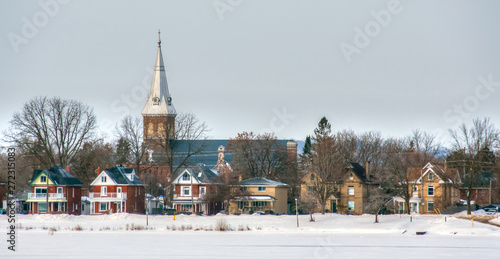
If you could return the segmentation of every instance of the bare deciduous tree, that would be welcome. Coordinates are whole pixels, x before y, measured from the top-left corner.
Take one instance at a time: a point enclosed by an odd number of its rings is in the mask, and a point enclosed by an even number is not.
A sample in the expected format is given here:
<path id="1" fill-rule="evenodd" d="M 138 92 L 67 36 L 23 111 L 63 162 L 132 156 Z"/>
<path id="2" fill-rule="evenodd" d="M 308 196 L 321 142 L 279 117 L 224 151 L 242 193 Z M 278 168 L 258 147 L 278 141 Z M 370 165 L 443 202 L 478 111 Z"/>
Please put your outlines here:
<path id="1" fill-rule="evenodd" d="M 272 134 L 265 133 L 265 134 L 256 135 L 252 132 L 244 132 L 238 134 L 236 138 L 229 140 L 229 144 L 227 148 L 233 156 L 232 167 L 235 173 L 244 176 L 244 178 L 261 177 L 268 177 L 280 180 L 280 178 L 285 177 L 288 162 L 286 147 L 279 146 L 277 142 L 277 138 Z"/>
<path id="2" fill-rule="evenodd" d="M 56 97 L 51 98 L 43 97 L 38 97 L 27 102 L 23 107 L 22 112 L 16 112 L 10 122 L 10 129 L 5 132 L 5 140 L 13 145 L 21 148 L 38 160 L 42 168 L 50 168 L 56 164 L 60 164 L 64 167 L 66 167 L 85 142 L 91 140 L 94 135 L 96 127 L 96 117 L 90 107 L 80 102 L 73 100 L 67 100 Z"/>
<path id="3" fill-rule="evenodd" d="M 472 192 L 472 188 L 480 178 L 480 172 L 488 170 L 494 171 L 496 165 L 495 160 L 494 151 L 499 147 L 500 141 L 500 134 L 499 130 L 495 128 L 494 124 L 490 122 L 489 118 L 479 119 L 479 118 L 474 119 L 471 128 L 464 123 L 459 126 L 459 130 L 448 130 L 453 140 L 452 146 L 453 151 L 447 159 L 450 166 L 463 170 L 467 185 L 467 214 L 471 214 L 471 209 L 470 204 Z"/>
<path id="4" fill-rule="evenodd" d="M 148 149 L 150 141 L 147 139 L 143 139 L 143 127 L 141 119 L 128 115 L 123 118 L 120 124 L 116 126 L 115 131 L 118 138 L 121 139 L 127 143 L 130 154 L 131 161 L 135 166 L 135 170 L 137 174 L 141 174 L 140 166 L 144 156 Z"/>
<path id="5" fill-rule="evenodd" d="M 298 203 L 299 208 L 310 215 L 310 222 L 311 222 L 315 221 L 312 215 L 313 215 L 314 211 L 318 206 L 318 201 L 314 195 L 309 194 L 304 196 L 299 200 L 299 205 Z"/>

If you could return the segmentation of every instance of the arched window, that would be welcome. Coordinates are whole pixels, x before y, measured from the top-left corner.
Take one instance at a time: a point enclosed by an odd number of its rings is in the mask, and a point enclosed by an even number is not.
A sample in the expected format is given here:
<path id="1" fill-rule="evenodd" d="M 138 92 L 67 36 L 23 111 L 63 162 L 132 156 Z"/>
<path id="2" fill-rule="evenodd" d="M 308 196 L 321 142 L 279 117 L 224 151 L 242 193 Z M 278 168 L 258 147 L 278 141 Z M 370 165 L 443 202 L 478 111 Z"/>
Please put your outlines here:
<path id="1" fill-rule="evenodd" d="M 310 178 L 311 181 L 314 181 L 315 177 L 313 173 L 311 173 Z"/>

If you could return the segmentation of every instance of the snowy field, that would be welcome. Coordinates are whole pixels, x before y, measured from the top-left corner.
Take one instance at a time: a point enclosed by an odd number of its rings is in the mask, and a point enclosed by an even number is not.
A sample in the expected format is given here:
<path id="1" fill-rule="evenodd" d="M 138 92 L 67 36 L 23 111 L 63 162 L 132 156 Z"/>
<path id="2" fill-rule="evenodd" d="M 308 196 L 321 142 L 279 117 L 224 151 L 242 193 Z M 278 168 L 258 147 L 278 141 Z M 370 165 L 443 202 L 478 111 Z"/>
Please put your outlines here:
<path id="1" fill-rule="evenodd" d="M 146 229 L 146 215 L 115 214 L 110 215 L 75 216 L 67 215 L 16 215 L 16 226 L 18 230 L 15 253 L 7 249 L 8 244 L 4 240 L 0 250 L 0 258 L 256 258 L 472 258 L 477 257 L 500 258 L 500 228 L 492 225 L 474 222 L 474 227 L 470 220 L 456 218 L 448 215 L 433 216 L 413 215 L 410 223 L 410 215 L 379 216 L 380 223 L 374 224 L 374 215 L 352 216 L 330 214 L 324 215 L 314 214 L 316 222 L 309 222 L 309 215 L 299 215 L 300 228 L 296 228 L 296 216 L 249 215 L 233 216 L 220 215 L 214 216 L 192 216 L 178 215 L 174 221 L 172 216 L 149 216 L 149 225 Z M 216 231 L 217 222 L 222 219 L 230 225 L 231 231 Z M 6 215 L 0 215 L 0 226 L 6 234 L 9 226 Z M 425 231 L 425 235 L 415 234 Z"/>

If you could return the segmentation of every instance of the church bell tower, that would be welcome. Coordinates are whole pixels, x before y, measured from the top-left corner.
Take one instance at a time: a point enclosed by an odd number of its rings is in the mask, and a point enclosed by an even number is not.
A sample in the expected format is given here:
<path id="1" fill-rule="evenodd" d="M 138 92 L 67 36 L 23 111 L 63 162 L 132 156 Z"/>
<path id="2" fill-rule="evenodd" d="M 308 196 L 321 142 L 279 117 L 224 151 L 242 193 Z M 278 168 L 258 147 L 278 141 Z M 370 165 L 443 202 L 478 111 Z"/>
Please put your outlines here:
<path id="1" fill-rule="evenodd" d="M 142 112 L 143 120 L 143 134 L 144 139 L 155 140 L 161 141 L 167 138 L 173 138 L 175 130 L 175 118 L 177 114 L 172 102 L 172 98 L 169 92 L 168 87 L 166 74 L 162 55 L 161 46 L 160 31 L 158 31 L 158 47 L 154 70 L 151 82 L 151 86 L 145 107 Z M 150 147 L 154 150 L 158 148 L 153 145 Z"/>

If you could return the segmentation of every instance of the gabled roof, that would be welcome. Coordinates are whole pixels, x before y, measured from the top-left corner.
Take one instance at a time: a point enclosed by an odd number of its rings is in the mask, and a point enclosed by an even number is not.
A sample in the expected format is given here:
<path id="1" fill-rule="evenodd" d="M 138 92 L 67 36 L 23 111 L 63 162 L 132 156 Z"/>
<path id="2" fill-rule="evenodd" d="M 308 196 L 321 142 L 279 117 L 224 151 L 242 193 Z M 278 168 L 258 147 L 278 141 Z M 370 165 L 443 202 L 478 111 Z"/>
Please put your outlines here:
<path id="1" fill-rule="evenodd" d="M 371 182 L 367 179 L 366 175 L 366 171 L 359 163 L 349 162 L 346 166 L 345 168 L 349 171 L 349 170 L 353 172 L 360 180 L 366 183 L 367 182 Z"/>
<path id="2" fill-rule="evenodd" d="M 412 182 L 420 183 L 423 177 L 430 173 L 434 174 L 439 179 L 441 183 L 450 183 L 457 179 L 458 175 L 458 169 L 448 168 L 447 167 L 446 171 L 439 165 L 428 162 L 423 168 L 408 168 L 407 171 L 408 176 L 408 180 Z"/>
<path id="3" fill-rule="evenodd" d="M 367 183 L 371 183 L 374 181 L 369 181 L 366 176 L 366 171 L 364 167 L 363 167 L 358 163 L 353 162 L 349 162 L 347 163 L 340 163 L 336 164 L 336 168 L 338 168 L 334 170 L 345 170 L 342 173 L 341 177 L 345 176 L 345 173 L 352 171 L 362 182 Z M 305 174 L 299 179 L 299 183 L 303 183 L 306 176 L 307 178 L 311 173 L 315 174 L 315 176 L 319 178 L 318 174 L 317 173 L 313 171 L 309 171 L 309 172 Z M 331 182 L 333 183 L 341 179 L 332 179 Z"/>
<path id="4" fill-rule="evenodd" d="M 193 167 L 185 168 L 185 169 L 178 172 L 175 177 L 174 183 L 178 183 L 178 178 L 182 177 L 183 174 L 186 173 L 190 174 L 198 183 L 207 184 L 216 183 L 220 183 L 223 181 L 217 176 L 216 172 L 218 171 L 214 170 L 213 170 L 209 167 L 200 164 Z"/>
<path id="5" fill-rule="evenodd" d="M 122 185 L 144 185 L 144 184 L 140 178 L 136 175 L 135 176 L 135 172 L 133 168 L 128 168 L 122 165 L 117 165 L 113 167 L 103 170 L 104 171 L 100 174 L 105 173 L 117 184 Z"/>
<path id="6" fill-rule="evenodd" d="M 242 181 L 237 184 L 240 185 L 258 185 L 277 186 L 282 186 L 286 187 L 288 186 L 287 184 L 271 180 L 268 179 L 263 177 L 256 177 L 258 178 L 253 178 L 245 180 Z"/>
<path id="7" fill-rule="evenodd" d="M 53 182 L 55 185 L 72 186 L 83 186 L 83 183 L 71 174 L 64 168 L 60 165 L 56 165 L 51 168 L 47 170 L 34 170 L 31 181 L 30 185 L 43 173 L 47 175 L 48 175 L 49 180 Z"/>

